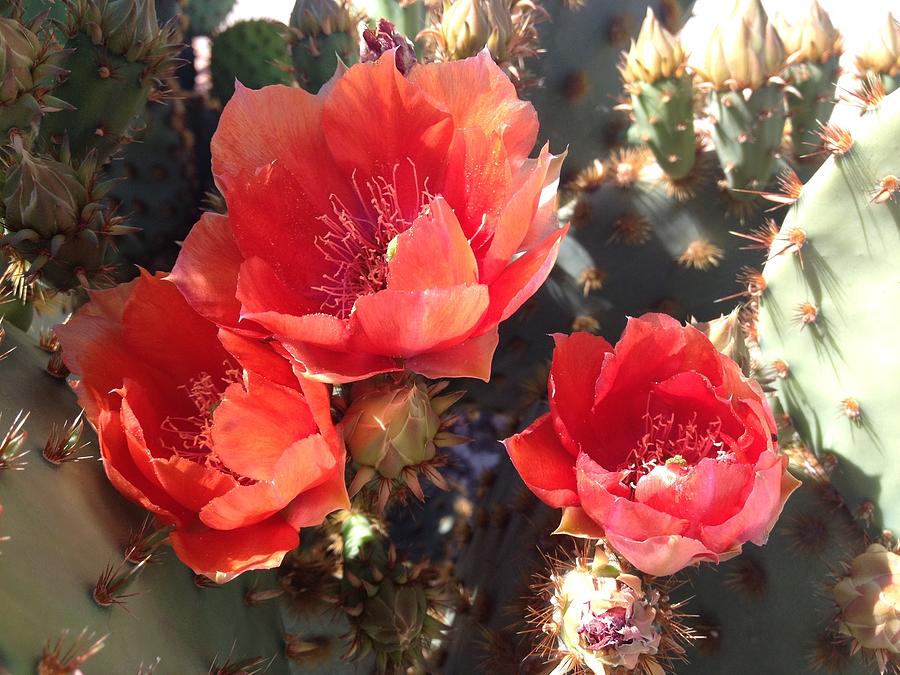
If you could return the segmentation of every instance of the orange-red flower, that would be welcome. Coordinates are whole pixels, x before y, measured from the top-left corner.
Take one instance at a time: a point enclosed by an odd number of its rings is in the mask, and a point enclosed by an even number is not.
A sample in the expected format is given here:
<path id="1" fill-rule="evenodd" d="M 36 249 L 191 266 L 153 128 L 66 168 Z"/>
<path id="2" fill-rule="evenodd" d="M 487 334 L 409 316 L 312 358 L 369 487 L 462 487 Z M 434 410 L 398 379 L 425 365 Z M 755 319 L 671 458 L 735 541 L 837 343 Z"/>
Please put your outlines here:
<path id="1" fill-rule="evenodd" d="M 533 106 L 518 99 L 514 87 L 486 53 L 466 61 L 414 66 L 405 78 L 396 67 L 393 50 L 376 61 L 358 64 L 337 74 L 317 95 L 280 85 L 253 91 L 240 87 L 226 107 L 213 143 L 213 170 L 228 207 L 228 216 L 205 216 L 189 235 L 171 278 L 199 313 L 222 325 L 277 338 L 311 378 L 331 382 L 351 381 L 406 368 L 429 377 L 470 376 L 488 379 L 499 325 L 534 293 L 549 273 L 566 230 L 555 221 L 555 191 L 561 160 L 544 148 L 536 159 L 528 159 L 539 129 Z"/>
<path id="2" fill-rule="evenodd" d="M 603 536 L 635 567 L 653 575 L 668 575 L 699 561 L 718 562 L 737 555 L 746 541 L 764 544 L 790 493 L 800 485 L 787 471 L 787 458 L 777 454 L 773 439 L 776 427 L 759 385 L 743 376 L 736 362 L 719 353 L 704 334 L 665 315 L 649 314 L 630 321 L 614 350 L 603 338 L 586 333 L 558 335 L 548 383 L 551 410 L 523 432 L 505 441 L 510 457 L 528 487 L 547 504 L 564 509 L 560 531 L 583 536 Z"/>
<path id="3" fill-rule="evenodd" d="M 288 361 L 262 344 L 217 327 L 194 312 L 169 280 L 144 273 L 139 279 L 111 290 L 94 292 L 91 301 L 66 324 L 57 328 L 67 366 L 80 379 L 76 386 L 80 402 L 97 430 L 105 471 L 119 492 L 155 514 L 160 523 L 175 526 L 170 539 L 177 556 L 196 572 L 224 581 L 246 570 L 277 566 L 286 552 L 298 546 L 298 528 L 319 524 L 328 512 L 349 506 L 344 481 L 344 448 L 331 420 L 327 386 L 295 377 Z"/>

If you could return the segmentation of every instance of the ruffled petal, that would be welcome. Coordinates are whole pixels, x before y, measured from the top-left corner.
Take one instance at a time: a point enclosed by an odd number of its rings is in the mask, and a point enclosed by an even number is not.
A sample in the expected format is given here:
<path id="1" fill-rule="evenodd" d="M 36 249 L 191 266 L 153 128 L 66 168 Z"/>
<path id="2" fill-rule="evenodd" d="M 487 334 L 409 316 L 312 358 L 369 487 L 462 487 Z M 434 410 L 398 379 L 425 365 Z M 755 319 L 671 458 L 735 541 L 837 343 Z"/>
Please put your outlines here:
<path id="1" fill-rule="evenodd" d="M 676 534 L 654 536 L 641 540 L 633 540 L 626 535 L 607 531 L 606 538 L 615 550 L 639 570 L 654 576 L 666 576 L 671 575 L 691 565 L 704 561 L 716 563 L 725 559 L 708 549 L 698 540 Z"/>
<path id="2" fill-rule="evenodd" d="M 568 224 L 553 233 L 537 247 L 526 252 L 506 267 L 494 280 L 490 285 L 490 304 L 482 324 L 489 325 L 499 323 L 510 317 L 537 291 L 547 278 L 556 261 L 562 240 L 568 232 Z"/>
<path id="3" fill-rule="evenodd" d="M 590 421 L 593 395 L 597 380 L 608 354 L 612 352 L 612 347 L 604 338 L 583 332 L 577 332 L 569 336 L 558 334 L 553 335 L 555 346 L 548 384 L 550 407 L 555 428 L 564 446 L 574 458 L 580 452 L 589 452 L 597 446 L 597 439 Z"/>
<path id="4" fill-rule="evenodd" d="M 410 81 L 422 90 L 432 103 L 451 114 L 457 128 L 477 128 L 489 134 L 502 130 L 504 143 L 512 160 L 521 161 L 532 151 L 538 131 L 538 118 L 533 106 L 528 102 L 520 99 L 510 79 L 495 63 L 486 50 L 471 58 L 413 68 L 409 75 Z"/>
<path id="5" fill-rule="evenodd" d="M 219 329 L 218 337 L 224 348 L 237 360 L 241 367 L 249 371 L 262 375 L 271 382 L 290 387 L 296 386 L 296 377 L 293 372 L 290 361 L 275 349 L 272 344 L 261 339 L 238 334 L 228 329 Z"/>
<path id="6" fill-rule="evenodd" d="M 211 530 L 198 525 L 190 529 L 185 528 L 177 529 L 170 534 L 170 542 L 178 558 L 195 572 L 222 583 L 233 578 L 239 574 L 249 570 L 274 568 L 280 564 L 285 554 L 300 545 L 298 531 L 280 517 L 275 517 L 250 527 L 227 531 Z"/>
<path id="7" fill-rule="evenodd" d="M 432 201 L 428 212 L 416 219 L 410 228 L 395 238 L 395 250 L 389 264 L 388 290 L 413 291 L 478 283 L 477 265 L 474 255 L 453 211 L 444 198 L 438 197 Z"/>
<path id="8" fill-rule="evenodd" d="M 235 296 L 242 257 L 233 236 L 228 217 L 211 213 L 205 213 L 193 227 L 185 240 L 168 280 L 175 284 L 189 304 L 198 314 L 220 326 L 237 327 L 240 305 Z"/>
<path id="9" fill-rule="evenodd" d="M 503 441 L 512 462 L 520 476 L 532 492 L 548 505 L 554 508 L 579 506 L 574 463 L 574 459 L 562 446 L 554 430 L 550 414 L 545 414 L 522 432 Z"/>
<path id="10" fill-rule="evenodd" d="M 230 476 L 212 468 L 181 457 L 174 456 L 166 460 L 154 460 L 151 464 L 157 479 L 164 490 L 185 508 L 198 513 L 210 501 L 225 494 L 237 485 L 236 481 Z"/>
<path id="11" fill-rule="evenodd" d="M 390 357 L 357 352 L 336 351 L 301 341 L 286 341 L 282 343 L 286 351 L 297 361 L 298 369 L 302 376 L 319 382 L 339 384 L 361 380 L 380 374 L 399 371 L 403 369 L 398 360 Z"/>
<path id="12" fill-rule="evenodd" d="M 214 529 L 227 530 L 241 528 L 260 523 L 284 508 L 303 492 L 321 484 L 330 477 L 330 473 L 337 465 L 329 445 L 321 435 L 316 434 L 296 442 L 286 448 L 273 469 L 271 479 L 248 485 L 239 485 L 224 495 L 210 501 L 200 512 L 201 522 Z"/>
<path id="13" fill-rule="evenodd" d="M 230 384 L 213 416 L 212 439 L 216 455 L 230 470 L 245 477 L 261 481 L 272 480 L 286 448 L 318 431 L 305 400 L 299 391 L 275 384 L 254 373 L 248 373 L 246 390 L 242 384 Z"/>
<path id="14" fill-rule="evenodd" d="M 453 346 L 470 336 L 487 309 L 489 301 L 488 288 L 482 285 L 462 285 L 453 287 L 416 291 L 383 291 L 357 299 L 352 319 L 356 320 L 371 347 L 368 351 L 389 356 L 408 357 L 432 350 L 439 350 Z"/>
<path id="15" fill-rule="evenodd" d="M 393 54 L 387 54 L 375 62 L 360 64 L 352 68 L 339 79 L 329 93 L 324 106 L 322 122 L 328 148 L 347 176 L 353 176 L 362 193 L 366 195 L 366 186 L 373 181 L 386 181 L 394 186 L 401 214 L 409 219 L 418 215 L 423 190 L 428 189 L 438 194 L 443 183 L 447 151 L 453 135 L 454 125 L 450 115 L 431 104 L 414 84 L 400 73 L 394 63 Z M 370 204 L 363 199 L 362 207 L 371 210 Z"/>
<path id="16" fill-rule="evenodd" d="M 432 351 L 408 358 L 404 362 L 406 369 L 420 374 L 428 378 L 437 379 L 452 377 L 468 377 L 480 379 L 486 382 L 490 379 L 492 359 L 499 340 L 498 328 L 494 328 L 480 335 L 473 336 L 454 346 L 440 351 Z"/>
<path id="17" fill-rule="evenodd" d="M 304 492 L 295 498 L 285 509 L 281 515 L 295 528 L 312 527 L 321 525 L 327 515 L 337 510 L 350 509 L 350 502 L 347 491 L 343 470 L 335 470 L 330 477 L 320 485 Z M 339 467 L 344 467 L 342 462 Z"/>

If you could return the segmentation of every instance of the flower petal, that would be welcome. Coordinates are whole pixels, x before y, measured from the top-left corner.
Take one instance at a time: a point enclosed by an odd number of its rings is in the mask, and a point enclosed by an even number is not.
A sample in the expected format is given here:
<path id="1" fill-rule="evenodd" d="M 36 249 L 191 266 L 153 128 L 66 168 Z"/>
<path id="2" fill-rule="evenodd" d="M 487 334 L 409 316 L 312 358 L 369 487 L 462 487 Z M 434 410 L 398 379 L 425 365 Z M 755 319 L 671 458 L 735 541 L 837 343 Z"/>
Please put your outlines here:
<path id="1" fill-rule="evenodd" d="M 488 287 L 481 285 L 459 285 L 453 287 L 415 291 L 398 291 L 386 290 L 360 298 L 356 301 L 354 316 L 371 347 L 368 351 L 396 357 L 408 357 L 432 350 L 439 350 L 454 346 L 469 336 L 482 318 L 489 304 Z"/>
<path id="2" fill-rule="evenodd" d="M 624 535 L 607 531 L 606 538 L 616 551 L 642 572 L 656 576 L 666 576 L 671 575 L 689 566 L 703 561 L 720 562 L 720 556 L 709 550 L 698 540 L 675 534 L 654 536 L 641 540 L 635 540 Z"/>
<path id="3" fill-rule="evenodd" d="M 549 414 L 545 414 L 522 432 L 503 441 L 512 462 L 520 476 L 532 492 L 548 505 L 555 508 L 579 506 L 574 463 L 574 459 L 560 443 Z"/>
<path id="4" fill-rule="evenodd" d="M 396 249 L 389 263 L 388 290 L 413 291 L 477 283 L 478 275 L 475 257 L 453 211 L 444 198 L 438 197 L 432 201 L 428 212 L 416 219 L 410 228 L 395 238 Z"/>
<path id="5" fill-rule="evenodd" d="M 575 537 L 584 538 L 602 538 L 605 530 L 589 517 L 584 509 L 580 507 L 565 507 L 562 511 L 562 517 L 559 525 L 553 534 L 563 534 Z"/>
<path id="6" fill-rule="evenodd" d="M 443 182 L 446 154 L 455 128 L 450 116 L 430 103 L 413 83 L 403 76 L 395 66 L 393 55 L 387 55 L 372 63 L 362 63 L 352 68 L 337 81 L 325 100 L 322 121 L 328 148 L 347 176 L 352 176 L 364 195 L 367 184 L 373 181 L 386 181 L 395 188 L 400 213 L 409 219 L 418 215 L 423 190 L 429 188 L 438 191 Z M 367 202 L 360 205 L 369 209 L 371 205 Z"/>
<path id="7" fill-rule="evenodd" d="M 254 373 L 248 373 L 246 390 L 242 384 L 232 384 L 226 389 L 221 403 L 213 414 L 212 439 L 217 457 L 231 470 L 240 475 L 260 481 L 274 480 L 277 468 L 286 449 L 294 443 L 318 431 L 305 400 L 299 391 L 275 384 Z"/>
<path id="8" fill-rule="evenodd" d="M 224 495 L 210 501 L 200 512 L 201 521 L 210 528 L 221 530 L 228 530 L 246 527 L 264 521 L 285 507 L 303 492 L 321 484 L 330 477 L 330 473 L 337 465 L 329 445 L 321 435 L 316 434 L 298 441 L 286 448 L 273 469 L 271 479 L 248 485 L 239 485 Z"/>
<path id="9" fill-rule="evenodd" d="M 155 459 L 151 465 L 162 488 L 188 510 L 197 512 L 204 508 L 209 501 L 223 495 L 236 486 L 236 481 L 230 476 L 217 470 L 182 457 L 174 456 L 166 460 Z"/>
<path id="10" fill-rule="evenodd" d="M 538 120 L 535 110 L 529 102 L 521 100 L 508 76 L 496 65 L 488 52 L 484 51 L 472 58 L 413 68 L 409 75 L 409 80 L 422 90 L 430 101 L 452 115 L 456 128 L 478 128 L 489 134 L 502 130 L 507 151 L 515 161 L 521 161 L 532 151 L 538 131 Z"/>
<path id="11" fill-rule="evenodd" d="M 438 351 L 432 351 L 409 358 L 404 361 L 405 368 L 431 379 L 438 379 L 452 377 L 468 377 L 480 379 L 486 382 L 490 379 L 492 359 L 499 340 L 498 328 L 494 328 L 480 335 L 471 337 L 452 347 Z"/>
<path id="12" fill-rule="evenodd" d="M 375 375 L 403 370 L 401 366 L 394 358 L 357 352 L 346 352 L 327 349 L 314 344 L 299 341 L 283 342 L 286 351 L 298 362 L 298 369 L 303 377 L 326 383 L 346 383 L 366 379 Z"/>
<path id="13" fill-rule="evenodd" d="M 233 236 L 229 219 L 225 216 L 205 212 L 202 217 L 193 227 L 185 240 L 168 280 L 174 283 L 192 308 L 203 317 L 221 326 L 237 327 L 240 306 L 235 296 L 242 257 Z"/>
<path id="14" fill-rule="evenodd" d="M 564 446 L 574 458 L 580 452 L 589 452 L 599 444 L 590 421 L 591 409 L 596 382 L 608 354 L 612 353 L 612 347 L 604 338 L 583 332 L 577 332 L 569 336 L 558 334 L 553 335 L 555 346 L 548 384 L 549 401 L 555 428 Z"/>
<path id="15" fill-rule="evenodd" d="M 191 529 L 181 528 L 171 533 L 170 541 L 179 559 L 191 568 L 195 573 L 204 575 L 218 581 L 225 581 L 243 572 L 258 569 L 270 569 L 278 566 L 286 553 L 299 545 L 298 531 L 278 516 L 249 527 L 227 531 L 211 530 L 198 525 Z"/>

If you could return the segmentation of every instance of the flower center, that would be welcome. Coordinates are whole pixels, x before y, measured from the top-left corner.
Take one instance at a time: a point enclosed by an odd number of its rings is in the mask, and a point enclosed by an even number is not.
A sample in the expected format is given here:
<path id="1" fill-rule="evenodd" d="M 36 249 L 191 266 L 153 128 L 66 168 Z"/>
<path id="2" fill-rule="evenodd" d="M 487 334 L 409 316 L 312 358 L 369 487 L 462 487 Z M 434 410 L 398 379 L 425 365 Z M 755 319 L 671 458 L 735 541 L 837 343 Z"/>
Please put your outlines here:
<path id="1" fill-rule="evenodd" d="M 410 160 L 416 198 L 411 217 L 402 209 L 397 178 L 399 165 L 395 165 L 390 180 L 380 177 L 367 181 L 361 189 L 354 176 L 353 183 L 357 198 L 364 209 L 363 215 L 352 213 L 340 199 L 332 194 L 331 201 L 333 213 L 318 217 L 326 225 L 327 231 L 315 239 L 315 246 L 326 261 L 332 264 L 332 271 L 322 277 L 323 284 L 312 288 L 322 294 L 321 310 L 343 319 L 349 318 L 357 298 L 381 291 L 387 286 L 391 244 L 395 237 L 410 227 L 415 218 L 427 211 L 431 196 L 427 191 L 427 179 L 420 190 L 415 167 Z"/>
<path id="2" fill-rule="evenodd" d="M 577 630 L 585 649 L 596 651 L 617 647 L 623 644 L 631 644 L 635 638 L 634 633 L 637 629 L 630 625 L 626 618 L 626 609 L 622 607 L 614 607 L 599 614 L 595 614 L 587 603 L 582 619 L 582 624 Z"/>
<path id="3" fill-rule="evenodd" d="M 234 472 L 224 465 L 214 452 L 212 437 L 213 412 L 221 403 L 224 391 L 230 384 L 241 382 L 241 371 L 231 363 L 227 362 L 224 377 L 216 378 L 203 371 L 190 380 L 188 384 L 178 387 L 185 392 L 196 410 L 195 414 L 186 417 L 174 416 L 167 416 L 161 424 L 161 430 L 167 433 L 169 438 L 176 441 L 170 445 L 163 442 L 163 446 L 175 455 L 230 475 L 243 485 L 256 482 Z"/>
<path id="4" fill-rule="evenodd" d="M 721 428 L 723 422 L 718 418 L 704 425 L 698 424 L 696 412 L 687 422 L 676 422 L 675 413 L 665 414 L 653 414 L 649 412 L 644 415 L 645 433 L 620 466 L 618 470 L 626 469 L 630 472 L 624 482 L 634 489 L 638 480 L 658 466 L 673 464 L 692 467 L 702 459 L 712 456 L 721 461 L 734 461 L 733 453 L 728 452 Z"/>

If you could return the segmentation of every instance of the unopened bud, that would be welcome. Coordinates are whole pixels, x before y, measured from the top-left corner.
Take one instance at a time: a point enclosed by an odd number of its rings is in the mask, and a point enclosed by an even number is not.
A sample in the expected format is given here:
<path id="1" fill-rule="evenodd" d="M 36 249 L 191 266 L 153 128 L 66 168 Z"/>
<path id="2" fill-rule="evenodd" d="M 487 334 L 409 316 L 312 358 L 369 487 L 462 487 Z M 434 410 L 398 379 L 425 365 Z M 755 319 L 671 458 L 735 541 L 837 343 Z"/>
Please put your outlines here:
<path id="1" fill-rule="evenodd" d="M 824 63 L 834 56 L 841 54 L 842 44 L 841 34 L 835 29 L 828 15 L 817 0 L 813 0 L 809 12 L 794 22 L 790 22 L 781 14 L 773 15 L 773 21 L 784 44 L 785 51 L 792 63 L 806 61 Z"/>
<path id="2" fill-rule="evenodd" d="M 686 57 L 679 38 L 671 34 L 656 18 L 652 9 L 648 8 L 647 13 L 636 41 L 632 41 L 630 49 L 624 55 L 620 71 L 626 83 L 638 82 L 651 83 L 659 79 L 682 76 L 684 72 Z"/>
<path id="3" fill-rule="evenodd" d="M 473 56 L 479 52 L 486 46 L 491 33 L 490 21 L 484 0 L 457 0 L 445 6 L 441 21 L 440 27 L 445 46 L 447 57 L 452 60 L 457 60 Z"/>
<path id="4" fill-rule="evenodd" d="M 900 22 L 889 12 L 887 17 L 881 24 L 878 31 L 871 34 L 863 49 L 857 55 L 856 61 L 858 69 L 862 72 L 869 72 L 876 74 L 897 75 L 900 71 Z"/>
<path id="5" fill-rule="evenodd" d="M 739 318 L 740 307 L 736 307 L 729 315 L 723 315 L 718 318 L 708 322 L 700 322 L 692 321 L 692 325 L 705 334 L 718 351 L 735 361 L 745 373 L 750 364 L 750 354 L 747 345 L 744 331 Z"/>

